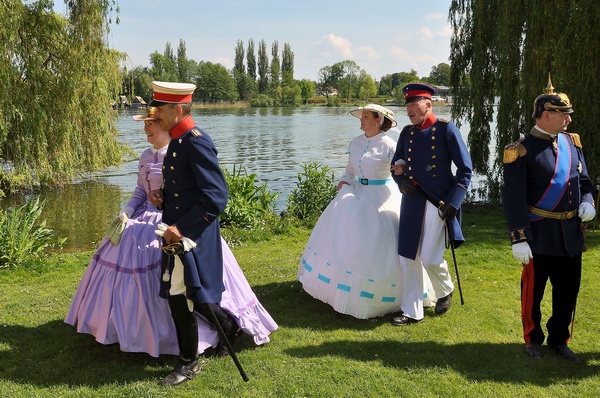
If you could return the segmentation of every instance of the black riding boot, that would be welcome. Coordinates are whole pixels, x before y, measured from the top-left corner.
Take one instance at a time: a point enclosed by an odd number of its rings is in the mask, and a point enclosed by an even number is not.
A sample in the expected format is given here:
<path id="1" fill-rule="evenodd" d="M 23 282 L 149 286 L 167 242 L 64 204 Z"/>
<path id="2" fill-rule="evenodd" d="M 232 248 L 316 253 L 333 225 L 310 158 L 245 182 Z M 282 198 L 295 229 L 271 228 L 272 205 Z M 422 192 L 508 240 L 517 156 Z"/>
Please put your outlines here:
<path id="1" fill-rule="evenodd" d="M 198 333 L 196 321 L 193 313 L 189 309 L 187 299 L 184 295 L 177 295 L 173 296 L 168 296 L 168 302 L 174 322 L 177 338 L 180 353 L 178 363 L 175 368 L 171 373 L 161 380 L 160 384 L 176 386 L 194 378 L 201 371 L 201 366 L 198 361 Z"/>

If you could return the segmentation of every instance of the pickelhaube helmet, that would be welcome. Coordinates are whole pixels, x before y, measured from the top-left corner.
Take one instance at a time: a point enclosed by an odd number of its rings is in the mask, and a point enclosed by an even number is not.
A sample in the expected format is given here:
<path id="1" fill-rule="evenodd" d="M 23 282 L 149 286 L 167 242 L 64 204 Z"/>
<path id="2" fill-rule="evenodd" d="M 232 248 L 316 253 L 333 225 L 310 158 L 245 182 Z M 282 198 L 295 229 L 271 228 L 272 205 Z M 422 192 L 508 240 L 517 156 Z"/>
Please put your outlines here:
<path id="1" fill-rule="evenodd" d="M 549 73 L 547 88 L 545 93 L 538 96 L 534 102 L 534 108 L 532 117 L 538 119 L 544 111 L 553 111 L 565 113 L 572 113 L 573 109 L 570 101 L 567 95 L 563 93 L 555 93 L 551 81 Z"/>

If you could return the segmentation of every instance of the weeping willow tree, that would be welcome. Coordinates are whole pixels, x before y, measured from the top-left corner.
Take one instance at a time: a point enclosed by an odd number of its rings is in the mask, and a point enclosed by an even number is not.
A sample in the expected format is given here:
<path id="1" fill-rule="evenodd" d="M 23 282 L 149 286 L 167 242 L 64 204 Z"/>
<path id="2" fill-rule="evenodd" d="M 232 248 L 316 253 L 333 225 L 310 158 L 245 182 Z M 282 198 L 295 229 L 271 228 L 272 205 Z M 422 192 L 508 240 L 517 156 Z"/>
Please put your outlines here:
<path id="1" fill-rule="evenodd" d="M 455 99 L 451 114 L 455 120 L 469 121 L 470 127 L 468 142 L 475 172 L 487 178 L 487 197 L 493 200 L 500 196 L 503 147 L 528 132 L 535 122 L 531 117 L 534 99 L 544 91 L 550 72 L 555 90 L 569 95 L 575 111 L 569 130 L 580 134 L 590 176 L 595 182 L 600 176 L 600 137 L 596 132 L 595 116 L 600 102 L 600 36 L 595 30 L 600 24 L 600 13 L 596 0 L 567 0 L 558 2 L 537 0 L 452 0 L 448 17 L 454 32 L 451 41 L 451 83 Z M 491 122 L 496 119 L 496 130 L 491 132 Z M 495 157 L 491 158 L 490 147 L 495 148 Z"/>
<path id="2" fill-rule="evenodd" d="M 32 1 L 4 0 L 0 4 L 0 148 L 0 190 L 15 191 L 39 186 L 60 185 L 73 181 L 76 177 L 120 162 L 124 150 L 117 141 L 117 131 L 110 104 L 117 97 L 121 80 L 118 62 L 123 55 L 108 49 L 105 40 L 114 0 L 76 0 L 66 1 L 67 16 L 52 12 L 53 1 L 47 0 Z"/>

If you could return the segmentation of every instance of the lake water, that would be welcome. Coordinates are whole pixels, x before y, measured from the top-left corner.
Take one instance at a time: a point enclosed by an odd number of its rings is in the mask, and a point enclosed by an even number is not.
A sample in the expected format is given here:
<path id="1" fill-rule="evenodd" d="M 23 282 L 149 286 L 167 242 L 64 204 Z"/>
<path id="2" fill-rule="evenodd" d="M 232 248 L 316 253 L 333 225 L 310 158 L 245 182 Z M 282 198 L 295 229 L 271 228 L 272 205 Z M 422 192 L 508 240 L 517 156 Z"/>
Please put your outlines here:
<path id="1" fill-rule="evenodd" d="M 218 150 L 221 165 L 230 171 L 241 166 L 249 173 L 255 173 L 258 183 L 266 183 L 272 192 L 281 192 L 278 201 L 278 211 L 285 210 L 288 194 L 296 186 L 298 173 L 302 172 L 302 164 L 315 161 L 328 166 L 337 178 L 343 173 L 347 160 L 346 150 L 351 140 L 361 133 L 359 120 L 349 114 L 351 107 L 302 107 L 292 108 L 194 109 L 194 121 L 211 136 Z M 40 196 L 47 201 L 42 218 L 47 218 L 47 225 L 60 236 L 68 238 L 65 249 L 70 250 L 95 248 L 111 219 L 128 199 L 136 184 L 137 160 L 133 160 L 115 168 L 98 173 L 94 178 L 58 189 L 47 190 Z M 133 122 L 131 115 L 144 112 L 140 111 L 120 111 L 117 121 L 119 140 L 129 145 L 139 154 L 149 146 L 143 131 L 143 122 Z M 410 122 L 403 107 L 390 107 L 394 112 L 400 129 Z M 437 106 L 434 111 L 438 117 L 450 119 L 450 106 Z M 3 206 L 22 203 L 24 198 L 11 198 L 4 201 Z M 398 128 L 392 128 L 387 134 L 395 140 L 400 136 Z M 462 126 L 460 131 L 468 132 L 468 126 Z"/>

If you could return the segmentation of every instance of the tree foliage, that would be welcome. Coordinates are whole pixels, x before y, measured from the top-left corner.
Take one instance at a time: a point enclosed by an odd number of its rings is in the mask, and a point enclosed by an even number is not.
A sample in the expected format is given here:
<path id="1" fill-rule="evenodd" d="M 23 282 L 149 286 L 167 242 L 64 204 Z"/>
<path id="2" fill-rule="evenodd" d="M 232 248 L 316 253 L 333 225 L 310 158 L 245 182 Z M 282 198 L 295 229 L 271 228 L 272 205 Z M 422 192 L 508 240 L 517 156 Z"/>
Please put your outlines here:
<path id="1" fill-rule="evenodd" d="M 445 63 L 441 63 L 432 67 L 429 77 L 427 80 L 429 84 L 439 86 L 450 86 L 450 79 L 451 69 L 450 65 Z"/>
<path id="2" fill-rule="evenodd" d="M 248 43 L 246 59 L 247 61 L 247 74 L 251 80 L 255 81 L 257 77 L 257 64 L 255 56 L 255 47 L 253 39 L 249 39 Z"/>
<path id="3" fill-rule="evenodd" d="M 107 48 L 105 38 L 114 1 L 105 0 L 67 1 L 67 17 L 52 11 L 53 1 L 43 0 L 24 3 L 18 0 L 5 0 L 0 3 L 0 106 L 0 189 L 11 191 L 30 188 L 40 185 L 58 185 L 68 183 L 81 174 L 97 170 L 120 162 L 123 150 L 117 141 L 117 132 L 110 104 L 118 94 L 122 80 L 118 65 L 122 55 Z"/>
<path id="4" fill-rule="evenodd" d="M 196 82 L 197 89 L 194 93 L 194 97 L 202 102 L 215 103 L 221 101 L 233 101 L 237 99 L 237 94 L 235 82 L 225 67 L 220 64 L 215 64 L 208 62 L 200 62 L 198 72 L 199 76 Z"/>
<path id="5" fill-rule="evenodd" d="M 294 54 L 291 47 L 288 43 L 284 43 L 284 47 L 282 53 L 282 65 L 281 63 L 282 79 L 289 81 L 293 80 L 294 70 Z"/>
<path id="6" fill-rule="evenodd" d="M 402 87 L 409 83 L 421 81 L 420 80 L 415 69 L 411 69 L 410 72 L 398 72 L 391 74 L 385 75 L 380 79 L 379 90 L 379 95 L 396 95 Z M 403 102 L 403 95 L 402 100 Z"/>
<path id="7" fill-rule="evenodd" d="M 349 60 L 345 60 L 329 66 L 322 67 L 319 71 L 319 75 L 318 88 L 321 94 L 327 97 L 337 92 L 337 95 L 346 99 L 358 98 L 362 100 L 366 100 L 371 97 L 377 95 L 377 86 L 373 78 L 362 69 L 355 61 Z"/>
<path id="8" fill-rule="evenodd" d="M 261 40 L 259 43 L 258 56 L 257 64 L 258 72 L 258 94 L 265 94 L 267 93 L 269 77 L 269 65 L 267 53 L 267 46 L 265 41 Z"/>
<path id="9" fill-rule="evenodd" d="M 600 36 L 594 32 L 600 21 L 597 2 L 590 0 L 570 0 L 558 2 L 535 0 L 452 0 L 449 19 L 453 29 L 451 44 L 451 85 L 454 94 L 453 119 L 467 120 L 471 127 L 468 140 L 475 171 L 487 176 L 490 183 L 498 183 L 504 146 L 528 132 L 535 122 L 531 116 L 534 99 L 543 92 L 550 72 L 555 90 L 568 94 L 576 110 L 569 131 L 580 133 L 590 175 L 595 181 L 600 170 L 600 138 L 596 133 L 593 119 L 600 95 Z M 494 105 L 497 99 L 495 142 L 491 142 L 493 136 L 490 125 L 494 117 Z M 496 155 L 490 165 L 490 146 L 495 149 Z"/>
<path id="10" fill-rule="evenodd" d="M 279 51 L 278 42 L 277 40 L 272 43 L 271 54 L 272 55 L 271 62 L 271 67 L 270 69 L 271 73 L 270 88 L 273 89 L 279 86 L 280 82 L 281 68 L 281 64 L 279 58 Z"/>

